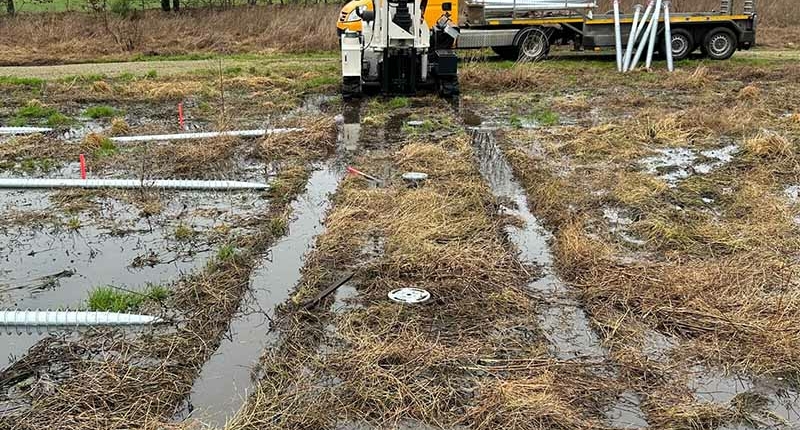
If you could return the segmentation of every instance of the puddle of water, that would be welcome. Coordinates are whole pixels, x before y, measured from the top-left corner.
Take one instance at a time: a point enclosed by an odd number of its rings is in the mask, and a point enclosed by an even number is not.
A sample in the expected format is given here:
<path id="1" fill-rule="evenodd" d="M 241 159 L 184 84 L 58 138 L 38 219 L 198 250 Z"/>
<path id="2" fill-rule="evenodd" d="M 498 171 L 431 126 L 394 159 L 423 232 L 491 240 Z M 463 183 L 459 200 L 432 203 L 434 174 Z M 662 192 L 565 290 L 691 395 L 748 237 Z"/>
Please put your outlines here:
<path id="1" fill-rule="evenodd" d="M 729 405 L 737 396 L 746 395 L 755 395 L 767 400 L 762 411 L 754 411 L 759 418 L 769 424 L 768 428 L 800 428 L 800 391 L 781 380 L 772 378 L 755 378 L 734 374 L 728 374 L 699 367 L 695 367 L 689 382 L 689 387 L 699 401 L 724 405 Z M 737 425 L 729 428 L 752 428 L 745 425 Z"/>
<path id="2" fill-rule="evenodd" d="M 244 304 L 230 324 L 229 338 L 224 339 L 214 355 L 206 362 L 200 375 L 195 381 L 190 399 L 191 416 L 207 424 L 222 427 L 226 419 L 243 404 L 253 383 L 251 376 L 253 368 L 269 340 L 270 316 L 275 306 L 285 301 L 300 279 L 305 255 L 313 246 L 315 238 L 324 231 L 323 221 L 330 204 L 330 196 L 336 189 L 343 175 L 342 171 L 326 166 L 312 174 L 307 185 L 307 191 L 292 204 L 293 220 L 289 223 L 289 233 L 270 249 L 266 258 L 251 277 L 252 303 Z"/>
<path id="3" fill-rule="evenodd" d="M 624 391 L 617 399 L 613 406 L 606 413 L 606 422 L 611 426 L 618 429 L 635 429 L 648 428 L 649 425 L 641 409 L 641 402 L 639 397 L 634 391 Z"/>
<path id="4" fill-rule="evenodd" d="M 661 148 L 654 150 L 659 154 L 640 160 L 646 172 L 652 174 L 665 181 L 671 186 L 675 186 L 679 181 L 685 179 L 694 174 L 707 174 L 720 167 L 732 161 L 733 157 L 739 150 L 738 145 L 728 145 L 721 148 L 710 150 L 701 151 L 700 155 L 708 161 L 701 163 L 696 163 L 699 157 L 694 150 L 687 148 Z"/>
<path id="5" fill-rule="evenodd" d="M 539 265 L 544 270 L 544 277 L 530 284 L 531 288 L 546 295 L 545 307 L 539 316 L 539 323 L 551 343 L 551 353 L 561 359 L 573 359 L 577 357 L 601 358 L 605 357 L 605 352 L 584 311 L 564 296 L 568 291 L 564 283 L 553 274 L 552 267 L 553 259 L 548 244 L 551 237 L 538 220 L 529 210 L 526 194 L 514 177 L 512 169 L 496 143 L 494 133 L 484 129 L 474 129 L 473 134 L 473 144 L 480 172 L 489 185 L 496 197 L 512 204 L 503 204 L 503 211 L 524 220 L 524 227 L 508 226 L 507 231 L 510 239 L 520 251 L 519 259 L 525 263 Z M 555 303 L 552 299 L 561 298 L 560 303 Z"/>
<path id="6" fill-rule="evenodd" d="M 789 186 L 784 189 L 784 193 L 789 200 L 793 203 L 800 202 L 800 185 L 792 185 L 794 186 Z"/>
<path id="7" fill-rule="evenodd" d="M 174 281 L 184 274 L 203 266 L 213 252 L 213 247 L 202 234 L 220 223 L 232 225 L 243 216 L 265 210 L 266 201 L 256 194 L 223 197 L 199 193 L 172 193 L 163 199 L 166 205 L 160 214 L 147 218 L 139 217 L 137 207 L 109 198 L 96 198 L 98 213 L 93 216 L 82 214 L 74 218 L 80 226 L 75 230 L 56 228 L 7 227 L 0 230 L 0 307 L 42 309 L 85 308 L 90 290 L 98 286 L 111 285 L 129 290 L 139 290 L 149 283 L 156 284 Z M 12 210 L 50 210 L 49 191 L 0 191 L 0 200 Z M 6 357 L 21 355 L 44 335 L 6 336 L 0 344 L 0 365 L 4 367 L 14 361 Z M 197 234 L 194 239 L 178 240 L 175 233 L 180 224 Z"/>

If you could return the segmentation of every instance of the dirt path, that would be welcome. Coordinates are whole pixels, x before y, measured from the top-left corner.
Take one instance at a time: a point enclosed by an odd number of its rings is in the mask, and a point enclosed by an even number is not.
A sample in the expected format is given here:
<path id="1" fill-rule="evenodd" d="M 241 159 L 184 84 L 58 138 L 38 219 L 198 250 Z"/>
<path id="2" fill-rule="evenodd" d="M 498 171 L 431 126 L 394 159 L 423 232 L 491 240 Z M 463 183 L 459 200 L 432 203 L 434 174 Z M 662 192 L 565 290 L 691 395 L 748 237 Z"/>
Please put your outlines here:
<path id="1" fill-rule="evenodd" d="M 110 76 L 115 76 L 127 73 L 138 75 L 142 75 L 154 70 L 160 76 L 188 73 L 199 70 L 217 69 L 220 65 L 220 59 L 206 59 L 204 60 L 174 60 L 152 61 L 93 63 L 41 66 L 18 66 L 0 67 L 0 76 L 9 76 L 48 79 L 57 79 L 69 76 L 95 74 Z M 316 57 L 305 59 L 301 58 L 269 57 L 250 59 L 237 59 L 225 58 L 221 59 L 223 68 L 238 67 L 245 67 L 256 64 L 283 62 L 333 61 L 337 58 L 333 55 L 329 57 Z"/>
<path id="2" fill-rule="evenodd" d="M 175 60 L 76 64 L 45 66 L 20 66 L 0 67 L 0 76 L 9 76 L 48 79 L 57 79 L 69 76 L 95 74 L 114 76 L 126 73 L 137 75 L 145 74 L 153 70 L 160 75 L 170 75 L 186 73 L 198 70 L 216 69 L 221 66 L 218 59 L 208 59 L 204 60 Z M 334 61 L 338 58 L 334 52 L 330 57 L 296 58 L 288 57 L 268 57 L 253 59 L 240 59 L 222 58 L 222 68 L 237 67 L 246 67 L 251 65 L 278 62 L 285 62 Z M 772 60 L 800 59 L 800 51 L 770 50 L 739 51 L 735 56 Z"/>

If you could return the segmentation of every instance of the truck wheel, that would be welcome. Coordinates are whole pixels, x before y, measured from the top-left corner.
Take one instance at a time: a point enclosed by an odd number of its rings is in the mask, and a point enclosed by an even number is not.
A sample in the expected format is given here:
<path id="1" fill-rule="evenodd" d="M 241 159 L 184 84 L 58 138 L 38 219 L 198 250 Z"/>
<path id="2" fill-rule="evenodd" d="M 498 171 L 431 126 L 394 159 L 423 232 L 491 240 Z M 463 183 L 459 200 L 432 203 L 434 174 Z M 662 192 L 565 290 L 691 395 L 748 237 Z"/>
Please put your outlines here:
<path id="1" fill-rule="evenodd" d="M 710 58 L 714 60 L 725 60 L 729 58 L 733 55 L 737 48 L 738 41 L 736 35 L 730 29 L 720 27 L 712 30 L 706 35 L 703 44 L 703 52 Z"/>
<path id="2" fill-rule="evenodd" d="M 514 46 L 493 46 L 491 49 L 499 56 L 504 59 L 514 61 L 518 59 L 519 53 L 518 49 Z"/>
<path id="3" fill-rule="evenodd" d="M 360 98 L 362 94 L 362 86 L 360 77 L 352 77 L 348 76 L 343 78 L 342 85 L 342 96 L 344 100 L 351 100 L 356 98 Z"/>
<path id="4" fill-rule="evenodd" d="M 676 61 L 684 60 L 694 51 L 695 47 L 694 39 L 690 32 L 684 29 L 674 29 L 671 34 L 673 58 Z M 666 48 L 662 51 L 666 56 Z"/>
<path id="5" fill-rule="evenodd" d="M 550 44 L 548 36 L 542 29 L 536 27 L 532 27 L 527 29 L 523 29 L 517 37 L 515 45 L 518 51 L 518 61 L 538 61 L 544 59 L 549 54 Z"/>
<path id="6" fill-rule="evenodd" d="M 457 75 L 453 77 L 443 77 L 439 79 L 439 96 L 446 98 L 450 98 L 458 96 L 460 93 L 460 89 L 458 80 Z"/>

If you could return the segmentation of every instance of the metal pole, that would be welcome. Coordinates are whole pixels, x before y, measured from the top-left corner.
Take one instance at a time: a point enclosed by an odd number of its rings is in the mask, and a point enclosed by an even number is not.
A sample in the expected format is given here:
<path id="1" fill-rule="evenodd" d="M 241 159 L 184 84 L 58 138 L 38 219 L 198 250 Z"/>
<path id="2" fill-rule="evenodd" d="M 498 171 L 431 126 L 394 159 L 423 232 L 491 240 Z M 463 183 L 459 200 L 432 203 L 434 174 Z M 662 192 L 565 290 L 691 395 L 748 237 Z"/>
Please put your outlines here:
<path id="1" fill-rule="evenodd" d="M 266 135 L 286 133 L 302 131 L 302 128 L 277 128 L 273 129 L 239 130 L 232 131 L 212 132 L 183 133 L 175 134 L 152 135 L 134 136 L 127 136 L 111 137 L 110 140 L 117 142 L 135 142 L 158 141 L 183 140 L 194 139 L 201 139 L 230 136 L 247 137 L 258 137 Z"/>
<path id="2" fill-rule="evenodd" d="M 39 333 L 72 329 L 84 327 L 115 326 L 142 326 L 163 323 L 162 319 L 154 316 L 98 311 L 78 311 L 60 310 L 56 311 L 28 310 L 1 310 L 0 315 L 0 326 L 8 334 L 14 333 L 19 334 L 26 332 L 30 334 L 35 331 Z"/>
<path id="3" fill-rule="evenodd" d="M 615 39 L 615 43 L 616 59 L 618 72 L 623 72 L 623 64 L 622 41 L 621 31 L 620 24 L 620 14 L 619 1 L 615 0 L 613 2 L 614 21 Z"/>
<path id="4" fill-rule="evenodd" d="M 655 47 L 655 43 L 657 38 L 658 25 L 660 13 L 662 2 L 662 0 L 657 0 L 655 8 L 653 14 L 653 21 L 654 25 L 651 31 L 645 65 L 648 70 L 651 67 L 653 55 Z"/>
<path id="5" fill-rule="evenodd" d="M 648 26 L 641 35 L 641 39 L 633 59 L 630 65 L 629 70 L 634 70 L 640 60 L 646 46 L 649 35 L 653 31 L 653 27 L 655 23 L 653 20 L 650 20 Z M 653 13 L 655 14 L 655 10 Z"/>
<path id="6" fill-rule="evenodd" d="M 665 50 L 666 50 L 665 54 L 667 62 L 667 68 L 670 72 L 674 71 L 673 54 L 671 36 L 670 10 L 670 1 L 664 1 L 664 16 Z"/>
<path id="7" fill-rule="evenodd" d="M 108 188 L 134 189 L 141 188 L 152 188 L 194 190 L 264 190 L 269 188 L 268 184 L 237 181 L 218 181 L 182 180 L 100 179 L 68 179 L 64 178 L 52 179 L 26 178 L 0 178 L 0 188 L 27 189 L 79 188 L 87 189 Z"/>
<path id="8" fill-rule="evenodd" d="M 640 14 L 643 7 L 639 4 L 634 5 L 634 12 L 633 23 L 632 21 L 628 42 L 625 51 L 623 62 L 622 70 L 623 72 L 627 71 L 630 63 L 637 34 L 637 30 Z"/>
<path id="9" fill-rule="evenodd" d="M 53 130 L 52 128 L 38 127 L 0 127 L 0 135 L 18 135 L 25 134 L 42 133 L 49 132 Z"/>

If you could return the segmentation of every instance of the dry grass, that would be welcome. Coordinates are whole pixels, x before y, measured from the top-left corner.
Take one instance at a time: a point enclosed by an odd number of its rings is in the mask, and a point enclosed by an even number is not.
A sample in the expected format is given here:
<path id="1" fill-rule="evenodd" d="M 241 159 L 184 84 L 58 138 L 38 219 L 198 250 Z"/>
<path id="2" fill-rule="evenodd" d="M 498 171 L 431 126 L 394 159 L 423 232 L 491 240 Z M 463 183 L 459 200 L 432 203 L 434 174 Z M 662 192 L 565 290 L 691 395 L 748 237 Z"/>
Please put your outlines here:
<path id="1" fill-rule="evenodd" d="M 178 16 L 147 10 L 141 18 L 131 22 L 123 22 L 122 18 L 108 16 L 109 26 L 105 26 L 103 17 L 84 13 L 36 14 L 24 15 L 17 18 L 0 17 L 0 49 L 5 53 L 0 64 L 46 64 L 105 59 L 127 59 L 137 54 L 154 55 L 172 55 L 205 53 L 232 54 L 236 53 L 297 52 L 336 50 L 335 22 L 340 6 L 332 5 L 239 7 L 222 11 L 205 10 L 187 11 Z M 132 50 L 126 43 L 119 43 L 118 38 L 127 41 L 133 38 Z"/>
<path id="2" fill-rule="evenodd" d="M 752 70 L 720 68 L 683 72 L 682 80 L 694 80 L 687 87 L 669 79 L 649 88 L 652 92 L 668 91 L 670 100 L 656 99 L 646 108 L 631 102 L 624 107 L 630 116 L 605 115 L 594 128 L 562 127 L 558 130 L 537 130 L 506 134 L 506 153 L 527 189 L 532 208 L 555 232 L 554 250 L 560 275 L 581 291 L 581 300 L 602 332 L 616 362 L 624 365 L 624 379 L 647 399 L 643 406 L 655 428 L 707 428 L 749 419 L 750 413 L 735 401 L 731 405 L 698 403 L 686 385 L 686 367 L 697 363 L 750 375 L 769 375 L 796 381 L 800 372 L 800 332 L 794 323 L 800 316 L 797 290 L 799 237 L 795 209 L 788 204 L 782 189 L 795 184 L 798 173 L 796 131 L 785 115 L 797 86 L 792 75 L 783 74 L 782 64 L 772 64 Z M 691 171 L 689 177 L 671 185 L 645 172 L 640 162 L 652 149 L 678 147 L 700 151 L 732 143 L 741 147 L 730 162 L 707 172 Z M 663 333 L 677 345 L 662 364 L 643 353 L 643 340 L 653 332 Z M 630 243 L 602 216 L 604 208 L 619 208 L 631 221 L 618 229 L 642 243 Z M 627 85 L 616 86 L 612 94 L 598 92 L 593 103 L 600 106 L 611 97 L 619 102 L 636 93 Z M 743 76 L 745 85 L 732 85 L 725 80 Z M 675 105 L 697 107 L 678 110 Z"/>
<path id="3" fill-rule="evenodd" d="M 346 178 L 337 194 L 325 228 L 306 264 L 303 277 L 292 301 L 302 304 L 344 271 L 359 270 L 353 282 L 359 292 L 346 309 L 330 312 L 331 299 L 309 314 L 287 308 L 280 328 L 281 341 L 262 358 L 262 379 L 246 405 L 226 428 L 326 428 L 336 424 L 367 422 L 383 428 L 414 420 L 433 426 L 466 425 L 473 428 L 496 428 L 497 422 L 510 429 L 555 428 L 595 428 L 597 411 L 610 393 L 603 380 L 579 365 L 549 361 L 546 345 L 536 329 L 535 302 L 522 287 L 530 275 L 516 260 L 502 236 L 503 219 L 497 214 L 494 200 L 473 164 L 470 143 L 461 133 L 441 142 L 417 141 L 358 157 L 353 164 L 366 172 L 382 172 L 387 186 L 374 188 L 359 177 Z M 417 306 L 400 306 L 385 299 L 388 290 L 413 285 L 430 291 L 431 302 Z M 422 188 L 407 188 L 398 175 L 406 171 L 425 171 L 431 176 Z"/>

